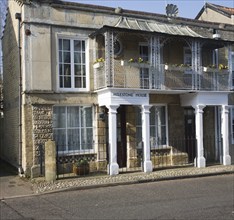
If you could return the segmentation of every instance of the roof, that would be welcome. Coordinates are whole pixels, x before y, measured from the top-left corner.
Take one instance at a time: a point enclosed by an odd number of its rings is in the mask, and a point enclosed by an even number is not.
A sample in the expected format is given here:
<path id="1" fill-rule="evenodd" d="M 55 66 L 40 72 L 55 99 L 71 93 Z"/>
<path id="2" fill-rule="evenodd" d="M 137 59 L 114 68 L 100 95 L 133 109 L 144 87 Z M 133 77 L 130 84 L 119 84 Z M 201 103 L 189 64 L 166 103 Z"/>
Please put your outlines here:
<path id="1" fill-rule="evenodd" d="M 234 8 L 227 7 L 219 5 L 208 3 L 206 3 L 200 11 L 195 18 L 196 19 L 198 19 L 205 10 L 205 9 L 209 8 L 219 13 L 231 18 L 232 15 L 234 15 Z"/>
<path id="2" fill-rule="evenodd" d="M 171 24 L 161 23 L 153 20 L 139 19 L 134 18 L 124 17 L 121 16 L 115 27 L 120 28 L 133 30 L 146 32 L 150 32 L 166 34 L 181 36 L 198 37 L 202 37 L 202 36 L 198 34 L 188 27 L 189 26 L 178 24 Z"/>
<path id="3" fill-rule="evenodd" d="M 131 31 L 138 31 L 150 33 L 168 34 L 168 35 L 192 37 L 212 39 L 212 30 L 214 29 L 223 31 L 228 32 L 233 32 L 233 25 L 226 24 L 225 27 L 219 27 L 220 23 L 209 22 L 192 19 L 177 17 L 169 17 L 165 15 L 147 12 L 136 11 L 119 8 L 114 8 L 103 6 L 93 5 L 75 2 L 71 2 L 58 0 L 15 0 L 13 1 L 30 2 L 28 3 L 35 1 L 48 4 L 49 3 L 52 8 L 63 10 L 75 10 L 105 14 L 109 14 L 119 18 L 118 22 L 110 28 L 114 28 Z M 104 26 L 105 28 L 109 25 L 104 25 L 95 28 L 97 32 L 102 32 Z M 233 37 L 227 37 L 227 33 L 225 36 L 221 36 L 223 40 L 229 40 L 233 41 Z"/>
<path id="4" fill-rule="evenodd" d="M 173 22 L 173 20 L 169 23 L 170 19 L 167 23 L 163 22 L 160 22 L 156 20 L 148 19 L 135 18 L 131 17 L 120 16 L 118 22 L 112 26 L 108 25 L 104 25 L 89 35 L 92 38 L 99 34 L 102 34 L 109 30 L 117 31 L 122 32 L 129 32 L 136 33 L 149 34 L 172 35 L 176 37 L 181 37 L 179 36 L 187 37 L 207 39 L 214 41 L 216 43 L 221 42 L 219 43 L 226 42 L 232 42 L 234 41 L 233 37 L 233 33 L 231 31 L 231 36 L 221 34 L 221 38 L 217 40 L 213 38 L 213 29 L 204 28 L 189 26 L 185 24 L 177 23 Z"/>

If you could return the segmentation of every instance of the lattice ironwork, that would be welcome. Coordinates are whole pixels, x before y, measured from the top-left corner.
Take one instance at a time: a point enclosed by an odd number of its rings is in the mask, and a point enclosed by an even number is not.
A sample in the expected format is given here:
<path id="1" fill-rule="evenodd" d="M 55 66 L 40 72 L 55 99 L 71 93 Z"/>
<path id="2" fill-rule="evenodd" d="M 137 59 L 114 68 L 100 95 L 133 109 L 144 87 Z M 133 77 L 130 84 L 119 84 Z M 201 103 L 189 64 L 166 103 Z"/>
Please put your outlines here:
<path id="1" fill-rule="evenodd" d="M 114 32 L 112 31 L 108 31 L 104 34 L 105 38 L 105 76 L 106 86 L 112 86 L 113 84 L 114 65 Z"/>

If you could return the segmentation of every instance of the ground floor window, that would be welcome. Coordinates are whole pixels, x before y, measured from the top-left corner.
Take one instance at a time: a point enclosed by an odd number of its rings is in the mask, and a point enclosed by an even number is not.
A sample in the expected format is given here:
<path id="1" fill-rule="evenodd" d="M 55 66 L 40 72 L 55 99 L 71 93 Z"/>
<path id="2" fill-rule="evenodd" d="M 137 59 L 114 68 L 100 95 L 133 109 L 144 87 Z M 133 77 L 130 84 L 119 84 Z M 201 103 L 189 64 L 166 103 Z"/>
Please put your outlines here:
<path id="1" fill-rule="evenodd" d="M 165 105 L 158 105 L 156 106 L 152 106 L 150 110 L 150 142 L 151 148 L 157 148 L 162 147 L 162 146 L 167 144 L 167 110 Z M 140 147 L 142 146 L 142 129 L 141 112 L 140 107 L 136 108 L 136 136 L 137 146 Z"/>
<path id="2" fill-rule="evenodd" d="M 230 107 L 230 115 L 231 129 L 231 140 L 233 145 L 234 143 L 234 105 L 231 109 Z"/>
<path id="3" fill-rule="evenodd" d="M 93 149 L 93 120 L 92 107 L 88 106 L 53 106 L 53 136 L 55 141 L 58 146 L 58 151 L 69 152 L 67 153 L 74 152 L 82 152 L 89 151 Z"/>
<path id="4" fill-rule="evenodd" d="M 167 141 L 167 131 L 166 112 L 166 106 L 152 106 L 150 110 L 150 138 L 151 148 L 157 148 L 161 146 L 166 145 Z"/>

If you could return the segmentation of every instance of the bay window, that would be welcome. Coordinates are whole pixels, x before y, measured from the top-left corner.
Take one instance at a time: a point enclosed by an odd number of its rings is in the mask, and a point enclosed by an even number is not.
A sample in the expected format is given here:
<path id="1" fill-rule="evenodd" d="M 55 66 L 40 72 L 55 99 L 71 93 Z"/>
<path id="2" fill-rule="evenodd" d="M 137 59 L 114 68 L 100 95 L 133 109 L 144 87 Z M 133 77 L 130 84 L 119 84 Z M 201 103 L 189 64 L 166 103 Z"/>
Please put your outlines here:
<path id="1" fill-rule="evenodd" d="M 72 152 L 80 152 L 91 151 L 93 148 L 93 120 L 92 107 L 88 106 L 53 106 L 53 137 L 58 147 L 58 151 L 61 151 L 69 153 Z"/>

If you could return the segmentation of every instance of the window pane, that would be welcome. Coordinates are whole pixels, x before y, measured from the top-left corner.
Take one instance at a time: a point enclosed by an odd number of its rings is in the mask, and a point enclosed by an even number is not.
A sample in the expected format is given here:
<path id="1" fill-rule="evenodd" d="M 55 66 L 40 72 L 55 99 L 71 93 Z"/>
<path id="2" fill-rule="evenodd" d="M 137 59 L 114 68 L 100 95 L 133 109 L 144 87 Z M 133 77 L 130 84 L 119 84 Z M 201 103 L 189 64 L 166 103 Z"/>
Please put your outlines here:
<path id="1" fill-rule="evenodd" d="M 83 107 L 81 113 L 81 126 L 84 127 L 92 127 L 92 108 L 90 107 Z"/>
<path id="2" fill-rule="evenodd" d="M 64 77 L 64 88 L 71 88 L 71 77 Z"/>
<path id="3" fill-rule="evenodd" d="M 65 107 L 55 107 L 57 106 L 53 107 L 53 127 L 56 128 L 65 128 L 66 126 L 66 111 Z"/>
<path id="4" fill-rule="evenodd" d="M 75 77 L 75 88 L 82 88 L 81 83 L 81 77 Z"/>
<path id="5" fill-rule="evenodd" d="M 86 62 L 85 57 L 85 53 L 82 53 L 82 63 L 84 64 Z"/>
<path id="6" fill-rule="evenodd" d="M 68 149 L 69 151 L 80 150 L 80 144 L 79 129 L 68 129 Z"/>
<path id="7" fill-rule="evenodd" d="M 63 55 L 63 60 L 64 58 L 63 62 L 66 63 L 70 63 L 71 61 L 70 56 L 70 52 L 64 52 Z"/>
<path id="8" fill-rule="evenodd" d="M 79 65 L 75 65 L 75 75 L 77 76 L 81 76 L 81 66 Z"/>
<path id="9" fill-rule="evenodd" d="M 155 126 L 151 126 L 150 129 L 150 146 L 153 147 L 157 146 L 156 140 L 157 142 L 156 137 L 156 130 Z"/>
<path id="10" fill-rule="evenodd" d="M 163 145 L 166 144 L 166 127 L 164 126 L 160 127 L 158 127 L 158 129 L 157 136 L 159 141 L 159 145 Z"/>
<path id="11" fill-rule="evenodd" d="M 85 41 L 82 41 L 82 51 L 85 51 Z"/>
<path id="12" fill-rule="evenodd" d="M 54 129 L 53 132 L 53 137 L 55 141 L 57 146 L 58 146 L 58 151 L 65 151 L 66 149 L 66 130 L 64 129 Z"/>
<path id="13" fill-rule="evenodd" d="M 63 65 L 61 63 L 59 66 L 59 75 L 63 75 Z"/>
<path id="14" fill-rule="evenodd" d="M 59 78 L 59 82 L 60 88 L 63 88 L 64 86 L 63 82 L 64 83 L 63 81 L 63 77 L 61 75 Z"/>
<path id="15" fill-rule="evenodd" d="M 82 65 L 82 75 L 85 76 L 86 76 L 86 72 L 85 65 Z"/>
<path id="16" fill-rule="evenodd" d="M 81 130 L 81 147 L 83 150 L 88 149 L 92 149 L 93 135 L 92 128 L 85 128 Z"/>
<path id="17" fill-rule="evenodd" d="M 92 108 L 90 107 L 83 107 L 82 110 L 82 115 L 81 126 L 84 127 L 92 127 Z"/>
<path id="18" fill-rule="evenodd" d="M 66 64 L 64 66 L 64 75 L 68 76 L 71 75 L 71 70 L 70 65 Z"/>
<path id="19" fill-rule="evenodd" d="M 59 62 L 61 63 L 63 59 L 62 52 L 60 50 L 59 55 Z"/>
<path id="20" fill-rule="evenodd" d="M 75 40 L 74 43 L 74 51 L 81 51 L 81 41 Z"/>
<path id="21" fill-rule="evenodd" d="M 64 38 L 63 43 L 63 50 L 70 51 L 70 40 L 65 40 Z"/>
<path id="22" fill-rule="evenodd" d="M 164 125 L 165 125 L 166 121 L 165 123 L 165 107 L 164 106 L 158 107 L 156 109 L 158 117 L 157 115 L 157 119 L 159 126 Z"/>
<path id="23" fill-rule="evenodd" d="M 79 107 L 67 107 L 67 126 L 70 127 L 79 127 Z"/>
<path id="24" fill-rule="evenodd" d="M 62 50 L 62 39 L 59 39 L 59 50 Z"/>
<path id="25" fill-rule="evenodd" d="M 145 46 L 141 45 L 140 48 L 140 56 L 143 60 L 144 61 L 148 61 L 149 60 L 148 47 L 149 46 Z"/>
<path id="26" fill-rule="evenodd" d="M 75 52 L 74 55 L 74 63 L 80 64 L 81 62 L 81 53 Z"/>
<path id="27" fill-rule="evenodd" d="M 87 78 L 83 77 L 83 84 L 82 88 L 86 88 L 86 79 Z"/>

